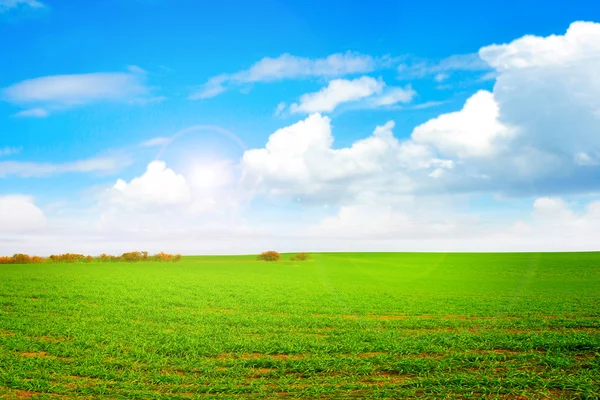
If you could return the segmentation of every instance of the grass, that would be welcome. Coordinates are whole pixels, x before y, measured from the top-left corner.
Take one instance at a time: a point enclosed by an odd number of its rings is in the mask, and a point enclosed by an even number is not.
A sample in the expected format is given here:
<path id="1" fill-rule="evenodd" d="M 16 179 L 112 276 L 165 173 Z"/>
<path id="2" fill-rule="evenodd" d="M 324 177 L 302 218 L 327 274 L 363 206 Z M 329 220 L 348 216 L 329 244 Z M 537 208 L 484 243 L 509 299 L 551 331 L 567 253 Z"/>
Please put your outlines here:
<path id="1" fill-rule="evenodd" d="M 290 254 L 277 263 L 256 262 L 254 256 L 232 257 L 186 257 L 179 263 L 109 263 L 0 266 L 0 398 L 87 398 L 188 399 L 201 397 L 380 398 L 597 398 L 600 391 L 600 253 L 542 254 L 369 254 L 335 253 L 312 255 L 310 262 L 289 262 Z"/>

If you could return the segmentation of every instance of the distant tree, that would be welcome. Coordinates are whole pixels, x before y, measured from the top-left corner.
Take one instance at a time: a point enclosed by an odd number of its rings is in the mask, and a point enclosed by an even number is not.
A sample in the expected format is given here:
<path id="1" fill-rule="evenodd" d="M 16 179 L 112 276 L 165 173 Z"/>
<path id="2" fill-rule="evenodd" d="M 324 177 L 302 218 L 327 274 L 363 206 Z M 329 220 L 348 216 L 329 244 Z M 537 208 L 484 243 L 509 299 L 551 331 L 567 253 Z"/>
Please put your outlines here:
<path id="1" fill-rule="evenodd" d="M 281 256 L 279 252 L 273 251 L 266 251 L 258 255 L 257 259 L 260 261 L 265 261 L 272 262 L 280 260 Z"/>
<path id="2" fill-rule="evenodd" d="M 304 252 L 303 252 L 296 254 L 295 259 L 295 260 L 300 261 L 305 261 L 309 259 L 309 254 Z"/>
<path id="3" fill-rule="evenodd" d="M 31 263 L 31 258 L 29 255 L 25 254 L 14 254 L 12 258 L 13 258 L 13 263 L 16 264 L 27 264 Z"/>
<path id="4" fill-rule="evenodd" d="M 137 262 L 142 261 L 143 257 L 143 252 L 139 252 L 135 251 L 137 252 L 129 252 L 123 253 L 120 258 L 124 261 L 131 262 Z"/>

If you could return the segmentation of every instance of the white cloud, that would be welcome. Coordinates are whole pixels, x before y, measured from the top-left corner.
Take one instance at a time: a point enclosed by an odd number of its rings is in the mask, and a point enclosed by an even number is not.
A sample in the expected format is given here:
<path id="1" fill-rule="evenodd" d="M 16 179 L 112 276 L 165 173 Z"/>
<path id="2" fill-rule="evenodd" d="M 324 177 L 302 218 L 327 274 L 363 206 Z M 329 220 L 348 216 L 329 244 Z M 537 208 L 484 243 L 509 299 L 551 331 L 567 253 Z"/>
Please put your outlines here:
<path id="1" fill-rule="evenodd" d="M 227 75 L 221 75 L 211 78 L 198 90 L 191 94 L 188 98 L 191 100 L 198 100 L 210 98 L 215 97 L 227 90 L 226 86 L 224 85 L 229 79 Z"/>
<path id="2" fill-rule="evenodd" d="M 600 102 L 600 42 L 600 24 L 574 23 L 564 36 L 519 39 L 509 44 L 481 49 L 480 56 L 497 69 L 498 77 L 493 92 L 479 91 L 470 97 L 461 110 L 441 115 L 415 128 L 408 140 L 401 141 L 391 136 L 374 135 L 347 148 L 334 149 L 329 120 L 319 115 L 313 115 L 299 123 L 275 132 L 264 149 L 252 150 L 244 154 L 242 165 L 244 172 L 266 193 L 292 199 L 299 196 L 356 205 L 368 197 L 379 196 L 382 200 L 391 201 L 401 188 L 403 193 L 462 193 L 485 192 L 542 196 L 558 193 L 590 193 L 600 189 L 600 181 L 596 178 L 600 172 L 600 138 L 598 134 Z M 314 109 L 332 109 L 326 103 Z M 552 47 L 560 56 L 550 56 Z M 363 153 L 357 149 L 369 148 Z"/>
<path id="3" fill-rule="evenodd" d="M 409 85 L 403 88 L 399 87 L 391 87 L 384 91 L 382 94 L 371 99 L 371 104 L 376 107 L 386 106 L 390 106 L 395 105 L 399 103 L 407 103 L 411 102 L 416 95 L 416 91 Z"/>
<path id="4" fill-rule="evenodd" d="M 46 116 L 49 110 L 64 109 L 96 102 L 109 101 L 136 102 L 152 101 L 156 98 L 149 95 L 150 90 L 145 84 L 145 73 L 133 72 L 126 73 L 97 73 L 49 76 L 31 79 L 16 83 L 2 90 L 2 98 L 11 103 L 23 106 L 34 106 L 33 109 L 25 110 L 16 115 L 21 116 L 30 116 L 39 117 Z"/>
<path id="5" fill-rule="evenodd" d="M 391 122 L 376 128 L 370 137 L 357 141 L 349 147 L 334 149 L 329 118 L 318 114 L 312 114 L 304 120 L 278 130 L 270 136 L 265 148 L 246 151 L 242 158 L 242 179 L 246 184 L 255 185 L 259 191 L 272 195 L 293 198 L 301 197 L 308 201 L 319 200 L 335 203 L 339 201 L 354 201 L 377 197 L 382 201 L 389 197 L 411 192 L 414 184 L 407 174 L 421 172 L 426 176 L 435 168 L 453 168 L 453 163 L 437 159 L 427 147 L 411 142 L 401 142 L 391 133 L 395 123 Z"/>
<path id="6" fill-rule="evenodd" d="M 33 109 L 29 109 L 21 111 L 15 114 L 14 116 L 20 118 L 44 118 L 48 116 L 49 115 L 48 111 L 42 108 L 31 108 Z"/>
<path id="7" fill-rule="evenodd" d="M 449 78 L 452 73 L 460 71 L 469 71 L 473 72 L 484 71 L 488 71 L 491 67 L 476 53 L 471 54 L 462 54 L 450 56 L 437 62 L 421 60 L 411 60 L 403 63 L 398 66 L 398 70 L 400 77 L 405 79 L 420 78 L 427 76 L 433 76 L 435 81 L 441 82 Z"/>
<path id="8" fill-rule="evenodd" d="M 110 203 L 114 203 L 132 205 L 136 207 L 149 208 L 167 206 L 177 206 L 191 202 L 191 194 L 190 189 L 185 179 L 182 175 L 177 174 L 171 169 L 167 168 L 165 163 L 161 161 L 153 161 L 148 166 L 145 173 L 142 176 L 135 178 L 128 183 L 121 179 L 117 181 L 110 191 L 109 199 Z"/>
<path id="9" fill-rule="evenodd" d="M 573 220 L 576 215 L 569 208 L 569 206 L 560 198 L 543 197 L 535 200 L 533 206 L 533 217 L 540 221 L 553 221 L 560 220 L 558 221 Z"/>
<path id="10" fill-rule="evenodd" d="M 198 161 L 186 167 L 181 173 L 167 167 L 164 161 L 152 161 L 144 173 L 128 182 L 119 178 L 115 184 L 101 195 L 99 208 L 102 212 L 96 226 L 104 235 L 113 233 L 157 236 L 164 235 L 175 237 L 185 236 L 217 229 L 224 231 L 237 232 L 244 221 L 234 221 L 237 217 L 236 211 L 243 199 L 241 194 L 235 191 L 236 180 L 234 169 L 229 161 L 221 161 L 209 163 Z"/>
<path id="11" fill-rule="evenodd" d="M 566 159 L 571 163 L 575 155 L 583 152 L 598 151 L 600 147 L 600 138 L 597 127 L 600 120 L 597 113 L 600 108 L 600 77 L 597 72 L 600 68 L 600 23 L 574 22 L 563 36 L 552 35 L 547 37 L 526 36 L 507 44 L 484 47 L 480 51 L 480 56 L 497 70 L 498 75 L 494 89 L 494 96 L 500 108 L 501 119 L 520 128 L 519 145 L 533 147 L 548 153 L 552 153 Z"/>
<path id="12" fill-rule="evenodd" d="M 232 76 L 232 80 L 243 82 L 266 82 L 287 79 L 293 79 L 309 77 L 333 77 L 351 74 L 369 72 L 373 71 L 376 67 L 376 60 L 367 55 L 363 55 L 356 53 L 348 52 L 346 53 L 337 53 L 321 59 L 312 59 L 285 54 L 275 58 L 264 58 L 245 71 L 240 71 Z"/>
<path id="13" fill-rule="evenodd" d="M 329 84 L 318 92 L 306 94 L 300 97 L 299 103 L 294 103 L 289 106 L 292 113 L 300 113 L 331 112 L 341 104 L 352 102 L 356 104 L 356 108 L 373 108 L 391 106 L 401 103 L 408 103 L 417 95 L 410 85 L 403 88 L 399 87 L 386 87 L 385 83 L 380 79 L 376 79 L 366 76 L 352 80 L 338 79 L 330 81 Z"/>
<path id="14" fill-rule="evenodd" d="M 372 94 L 381 93 L 385 85 L 383 81 L 375 79 L 371 77 L 364 76 L 353 80 L 338 79 L 330 81 L 328 86 L 322 89 L 318 92 L 302 95 L 299 103 L 295 103 L 290 106 L 291 113 L 302 113 L 331 112 L 340 104 L 359 100 L 374 95 Z"/>
<path id="15" fill-rule="evenodd" d="M 467 100 L 462 110 L 452 113 L 444 114 L 425 123 L 415 128 L 411 138 L 418 143 L 426 144 L 437 150 L 442 155 L 451 157 L 462 158 L 477 156 L 489 156 L 498 151 L 502 144 L 498 141 L 510 137 L 511 133 L 510 129 L 499 121 L 499 109 L 492 93 L 485 91 L 480 91 Z"/>
<path id="16" fill-rule="evenodd" d="M 6 12 L 6 11 L 17 8 L 20 6 L 27 6 L 33 8 L 44 8 L 45 6 L 44 4 L 38 1 L 34 0 L 0 0 L 0 13 Z"/>
<path id="17" fill-rule="evenodd" d="M 282 114 L 286 108 L 286 106 L 287 106 L 285 102 L 280 102 L 277 106 L 275 111 L 274 114 L 276 116 L 278 116 Z"/>
<path id="18" fill-rule="evenodd" d="M 266 57 L 254 64 L 248 69 L 232 74 L 223 74 L 210 78 L 200 89 L 193 92 L 188 98 L 193 100 L 214 97 L 226 91 L 229 85 L 237 85 L 261 82 L 270 82 L 289 79 L 324 78 L 333 78 L 353 74 L 371 72 L 379 66 L 387 65 L 387 58 L 375 59 L 371 56 L 350 52 L 333 54 L 324 58 L 314 59 L 287 54 L 283 54 L 276 58 Z"/>
<path id="19" fill-rule="evenodd" d="M 589 22 L 573 22 L 564 35 L 551 35 L 547 37 L 540 37 L 532 35 L 527 35 L 508 44 L 486 46 L 480 50 L 479 54 L 482 58 L 499 72 L 505 72 L 524 69 L 553 67 L 557 66 L 564 67 L 570 67 L 577 63 L 584 62 L 598 62 L 598 53 L 600 46 L 597 39 L 600 34 L 600 28 L 597 23 Z"/>
<path id="20" fill-rule="evenodd" d="M 93 158 L 71 162 L 63 163 L 44 163 L 34 162 L 6 161 L 0 162 L 0 178 L 15 176 L 26 178 L 31 177 L 42 177 L 62 174 L 67 173 L 113 173 L 118 171 L 131 163 L 131 160 L 125 156 L 118 155 L 116 156 L 101 156 Z"/>
<path id="21" fill-rule="evenodd" d="M 44 227 L 46 223 L 46 219 L 43 212 L 35 205 L 33 197 L 18 195 L 10 195 L 6 196 L 0 196 L 0 233 L 17 233 L 40 229 Z"/>
<path id="22" fill-rule="evenodd" d="M 22 149 L 21 147 L 3 147 L 5 148 L 0 148 L 0 157 L 14 155 L 20 153 Z"/>

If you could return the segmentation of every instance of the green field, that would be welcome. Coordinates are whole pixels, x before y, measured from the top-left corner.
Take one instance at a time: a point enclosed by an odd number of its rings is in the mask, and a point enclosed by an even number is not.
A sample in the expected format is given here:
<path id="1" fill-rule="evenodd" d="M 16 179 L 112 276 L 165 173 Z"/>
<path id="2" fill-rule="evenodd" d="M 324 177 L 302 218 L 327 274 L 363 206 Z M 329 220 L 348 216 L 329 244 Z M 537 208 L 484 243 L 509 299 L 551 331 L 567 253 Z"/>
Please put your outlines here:
<path id="1" fill-rule="evenodd" d="M 371 254 L 333 253 L 312 255 L 308 262 L 281 261 L 274 263 L 257 262 L 253 256 L 219 257 L 186 257 L 179 263 L 123 263 L 0 265 L 0 398 L 86 398 L 180 399 L 201 397 L 290 398 L 597 398 L 600 391 L 600 253 L 544 254 Z"/>

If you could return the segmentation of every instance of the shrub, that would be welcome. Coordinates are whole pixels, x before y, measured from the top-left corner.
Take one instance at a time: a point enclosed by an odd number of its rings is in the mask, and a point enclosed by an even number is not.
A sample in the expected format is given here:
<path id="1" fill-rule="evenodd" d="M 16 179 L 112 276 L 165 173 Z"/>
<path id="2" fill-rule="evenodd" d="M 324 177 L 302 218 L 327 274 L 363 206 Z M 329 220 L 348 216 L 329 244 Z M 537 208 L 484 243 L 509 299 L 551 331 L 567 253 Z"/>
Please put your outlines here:
<path id="1" fill-rule="evenodd" d="M 29 255 L 25 254 L 14 254 L 12 258 L 14 264 L 27 264 L 31 263 L 31 258 Z"/>
<path id="2" fill-rule="evenodd" d="M 309 259 L 309 254 L 304 252 L 303 252 L 296 254 L 296 256 L 294 258 L 295 260 L 300 261 L 305 261 Z"/>
<path id="3" fill-rule="evenodd" d="M 33 264 L 41 264 L 45 262 L 46 260 L 45 258 L 38 256 L 32 256 L 30 262 Z"/>
<path id="4" fill-rule="evenodd" d="M 266 261 L 271 262 L 280 260 L 281 256 L 278 252 L 274 251 L 267 251 L 262 253 L 256 258 L 260 261 Z"/>
<path id="5" fill-rule="evenodd" d="M 177 259 L 177 257 L 172 254 L 164 253 L 165 252 L 161 252 L 151 257 L 153 261 L 164 262 L 173 262 L 181 260 L 179 259 L 181 258 Z"/>
<path id="6" fill-rule="evenodd" d="M 115 262 L 120 260 L 120 257 L 114 256 L 115 255 L 110 255 L 103 253 L 98 258 L 99 261 L 104 262 Z"/>
<path id="7" fill-rule="evenodd" d="M 137 262 L 142 261 L 144 256 L 142 252 L 127 252 L 122 254 L 120 258 L 121 258 L 122 261 L 133 262 Z"/>
<path id="8" fill-rule="evenodd" d="M 80 261 L 85 261 L 86 257 L 82 254 L 66 253 L 65 254 L 57 255 L 52 255 L 47 259 L 51 262 L 57 262 L 74 263 Z"/>
<path id="9" fill-rule="evenodd" d="M 26 254 L 15 254 L 11 257 L 7 256 L 0 256 L 0 264 L 38 264 L 43 263 L 47 260 L 45 258 L 37 256 L 30 256 Z"/>

